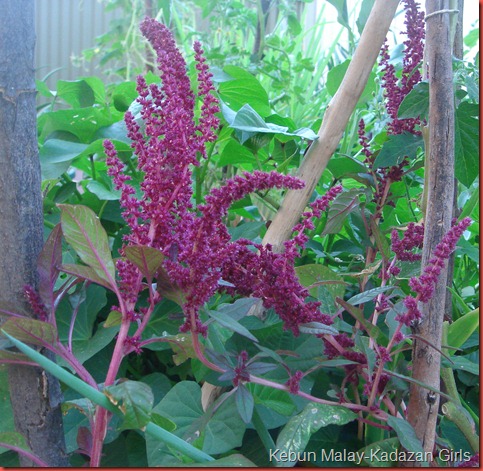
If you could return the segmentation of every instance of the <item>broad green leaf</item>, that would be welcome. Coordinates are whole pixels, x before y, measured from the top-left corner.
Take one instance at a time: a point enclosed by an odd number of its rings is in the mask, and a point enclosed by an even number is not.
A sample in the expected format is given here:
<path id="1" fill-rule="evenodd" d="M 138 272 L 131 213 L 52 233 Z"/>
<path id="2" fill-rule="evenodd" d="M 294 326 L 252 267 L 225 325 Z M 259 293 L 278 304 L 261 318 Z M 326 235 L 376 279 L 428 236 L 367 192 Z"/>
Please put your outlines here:
<path id="1" fill-rule="evenodd" d="M 230 140 L 221 153 L 217 162 L 217 167 L 222 167 L 227 165 L 231 165 L 240 166 L 240 164 L 249 164 L 256 165 L 257 163 L 256 159 L 253 153 L 246 147 L 242 145 L 235 139 L 230 139 Z"/>
<path id="2" fill-rule="evenodd" d="M 262 405 L 282 415 L 289 416 L 294 412 L 296 407 L 289 393 L 258 384 L 248 383 L 246 386 L 253 396 L 255 403 Z"/>
<path id="3" fill-rule="evenodd" d="M 151 280 L 158 270 L 165 258 L 161 251 L 152 247 L 140 245 L 129 246 L 124 249 L 127 258 L 137 266 L 146 279 Z"/>
<path id="4" fill-rule="evenodd" d="M 316 298 L 318 293 L 317 288 L 319 286 L 323 286 L 329 294 L 333 304 L 336 296 L 343 297 L 345 292 L 345 284 L 343 278 L 331 269 L 321 264 L 309 264 L 294 268 L 302 286 L 309 288 L 310 295 Z"/>
<path id="5" fill-rule="evenodd" d="M 173 341 L 169 343 L 174 353 L 173 357 L 173 361 L 175 365 L 179 366 L 187 360 L 191 358 L 197 358 L 197 356 L 193 344 L 191 336 L 184 333 L 180 333 L 175 335 L 169 336 L 165 336 Z"/>
<path id="6" fill-rule="evenodd" d="M 455 177 L 468 188 L 479 174 L 479 120 L 473 117 L 472 109 L 470 104 L 466 102 L 462 102 L 456 111 L 455 122 Z"/>
<path id="7" fill-rule="evenodd" d="M 288 127 L 279 125 L 265 121 L 250 105 L 246 104 L 240 110 L 235 113 L 225 104 L 222 104 L 222 108 L 223 114 L 228 123 L 231 128 L 235 129 L 235 133 L 237 137 L 242 144 L 251 138 L 257 139 L 261 138 L 263 142 L 258 142 L 254 147 L 259 148 L 264 147 L 271 139 L 270 137 L 266 138 L 262 138 L 259 134 L 263 134 L 304 137 L 315 141 L 318 137 L 314 132 L 307 128 L 302 128 L 293 132 L 289 132 Z"/>
<path id="8" fill-rule="evenodd" d="M 39 280 L 38 291 L 41 298 L 47 308 L 51 307 L 53 303 L 53 292 L 59 273 L 59 267 L 62 261 L 62 233 L 60 223 L 53 228 L 43 247 L 37 262 L 37 269 L 39 276 Z"/>
<path id="9" fill-rule="evenodd" d="M 349 17 L 348 13 L 347 0 L 327 0 L 328 2 L 334 6 L 337 10 L 338 15 L 337 20 L 341 25 L 345 27 L 352 33 L 351 28 L 349 24 Z"/>
<path id="10" fill-rule="evenodd" d="M 227 74 L 231 76 L 233 80 L 222 82 L 219 86 L 219 92 L 221 100 L 233 110 L 239 110 L 243 105 L 248 104 L 258 113 L 262 116 L 268 116 L 271 112 L 267 93 L 255 76 L 244 69 L 237 66 L 228 65 L 224 67 L 223 71 Z"/>
<path id="11" fill-rule="evenodd" d="M 327 165 L 327 169 L 331 172 L 333 176 L 337 179 L 345 177 L 352 177 L 360 173 L 366 174 L 368 170 L 364 164 L 353 158 L 349 156 L 335 156 L 330 159 Z"/>
<path id="12" fill-rule="evenodd" d="M 245 423 L 248 424 L 251 422 L 254 406 L 254 400 L 252 395 L 246 387 L 241 383 L 237 388 L 235 392 L 235 402 L 240 416 Z"/>
<path id="13" fill-rule="evenodd" d="M 95 180 L 87 182 L 86 188 L 92 193 L 96 195 L 99 199 L 104 201 L 109 200 L 115 201 L 120 199 L 121 194 L 121 190 L 114 190 L 108 188 L 100 182 Z"/>
<path id="14" fill-rule="evenodd" d="M 424 148 L 424 145 L 422 136 L 415 135 L 408 132 L 405 132 L 401 134 L 388 136 L 388 140 L 384 143 L 380 152 L 377 156 L 374 162 L 374 169 L 383 168 L 398 165 L 407 157 L 411 163 L 417 156 L 418 148 Z"/>
<path id="15" fill-rule="evenodd" d="M 108 387 L 104 389 L 104 393 L 114 405 L 118 406 L 124 415 L 124 419 L 120 427 L 121 430 L 130 429 L 143 429 L 150 420 L 150 415 L 153 405 L 153 394 L 150 387 L 142 382 L 127 380 L 117 385 Z"/>
<path id="16" fill-rule="evenodd" d="M 225 453 L 241 445 L 246 426 L 238 414 L 235 403 L 234 398 L 230 397 L 214 411 L 210 409 L 204 413 L 201 403 L 201 388 L 197 383 L 189 381 L 181 381 L 173 387 L 153 410 L 153 412 L 162 415 L 175 423 L 177 427 L 174 434 L 192 443 L 195 439 L 201 438 L 203 451 L 210 454 L 216 454 Z M 147 454 L 150 467 L 162 465 L 164 456 L 167 452 L 166 447 L 157 440 L 147 437 Z"/>
<path id="17" fill-rule="evenodd" d="M 235 227 L 230 227 L 228 231 L 230 234 L 232 242 L 233 241 L 243 238 L 253 240 L 260 235 L 261 229 L 266 226 L 264 221 L 254 221 L 250 222 L 246 222 L 242 224 L 239 224 Z"/>
<path id="18" fill-rule="evenodd" d="M 73 107 L 71 108 L 83 108 L 92 106 L 95 102 L 95 96 L 93 90 L 85 80 L 79 80 L 71 81 L 59 80 L 57 83 L 57 96 L 65 101 Z"/>
<path id="19" fill-rule="evenodd" d="M 39 154 L 43 179 L 56 179 L 62 175 L 69 167 L 74 159 L 78 156 L 87 148 L 86 144 L 57 139 L 49 139 L 40 147 Z"/>
<path id="20" fill-rule="evenodd" d="M 117 290 L 115 279 L 115 271 L 114 264 L 110 250 L 107 235 L 98 218 L 94 212 L 88 207 L 81 205 L 67 205 L 63 204 L 58 206 L 61 211 L 61 223 L 64 236 L 67 241 L 74 249 L 83 262 L 92 268 L 100 278 L 108 283 L 113 290 Z"/>
<path id="21" fill-rule="evenodd" d="M 221 313 L 214 311 L 209 310 L 208 312 L 209 316 L 215 320 L 221 325 L 227 328 L 232 331 L 237 333 L 249 339 L 254 342 L 258 342 L 257 338 L 252 334 L 251 334 L 249 330 L 240 324 L 234 319 Z"/>
<path id="22" fill-rule="evenodd" d="M 330 424 L 343 425 L 356 419 L 357 415 L 353 412 L 343 407 L 319 404 L 317 403 L 309 403 L 299 414 L 291 418 L 290 420 L 281 431 L 277 439 L 276 446 L 278 453 L 287 453 L 289 457 L 291 453 L 300 453 L 304 451 L 312 435 L 321 428 Z M 285 467 L 293 467 L 297 462 L 288 460 L 289 461 L 278 461 L 276 466 Z"/>
<path id="23" fill-rule="evenodd" d="M 43 346 L 47 344 L 52 345 L 56 343 L 57 338 L 57 334 L 56 330 L 52 324 L 29 318 L 9 318 L 2 324 L 2 328 L 6 333 L 19 340 L 34 345 Z"/>
<path id="24" fill-rule="evenodd" d="M 429 107 L 429 82 L 419 82 L 404 98 L 399 107 L 398 112 L 398 119 L 418 118 L 427 119 Z"/>
<path id="25" fill-rule="evenodd" d="M 61 271 L 80 278 L 91 281 L 100 285 L 108 289 L 112 289 L 111 285 L 104 279 L 98 276 L 97 272 L 92 268 L 84 265 L 72 264 L 65 264 L 61 265 Z"/>
<path id="26" fill-rule="evenodd" d="M 339 88 L 350 64 L 351 60 L 347 58 L 347 60 L 338 65 L 334 67 L 328 72 L 327 77 L 326 87 L 328 92 L 331 96 L 334 96 Z M 376 80 L 375 82 L 376 74 L 373 72 L 371 72 L 367 81 L 367 83 L 358 101 L 358 105 L 365 104 L 371 99 L 376 89 Z"/>
<path id="27" fill-rule="evenodd" d="M 39 138 L 39 142 L 43 143 L 48 136 L 55 132 L 69 133 L 80 142 L 86 144 L 91 143 L 94 138 L 95 134 L 99 129 L 110 125 L 123 119 L 123 113 L 119 112 L 112 108 L 106 108 L 89 107 L 85 108 L 80 108 L 73 110 L 60 110 L 41 114 L 38 119 L 38 126 L 41 131 Z"/>
<path id="28" fill-rule="evenodd" d="M 387 419 L 388 424 L 396 433 L 401 444 L 407 451 L 411 452 L 420 453 L 424 454 L 424 450 L 412 426 L 404 419 L 398 417 L 394 417 L 389 415 Z"/>
<path id="29" fill-rule="evenodd" d="M 456 371 L 461 371 L 469 373 L 474 375 L 479 376 L 480 371 L 479 364 L 475 363 L 471 361 L 465 357 L 459 355 L 451 357 L 452 363 L 443 358 L 442 365 L 445 367 L 454 369 Z"/>
<path id="30" fill-rule="evenodd" d="M 479 326 L 479 308 L 475 309 L 462 316 L 458 319 L 448 326 L 448 344 L 449 346 L 458 348 L 462 346 L 465 342 Z"/>

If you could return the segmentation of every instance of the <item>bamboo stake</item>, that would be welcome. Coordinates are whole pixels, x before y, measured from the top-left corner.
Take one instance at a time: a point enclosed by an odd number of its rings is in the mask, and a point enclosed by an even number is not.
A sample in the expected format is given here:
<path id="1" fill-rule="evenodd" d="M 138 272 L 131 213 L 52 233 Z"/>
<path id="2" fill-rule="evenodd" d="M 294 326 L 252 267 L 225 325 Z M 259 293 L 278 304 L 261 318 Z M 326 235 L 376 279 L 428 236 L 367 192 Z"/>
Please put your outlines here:
<path id="1" fill-rule="evenodd" d="M 283 247 L 283 242 L 289 239 L 293 228 L 298 221 L 331 157 L 338 146 L 346 126 L 365 87 L 370 74 L 376 61 L 400 0 L 376 0 L 361 36 L 359 43 L 341 85 L 326 109 L 322 124 L 318 133 L 319 139 L 312 143 L 299 169 L 297 176 L 306 182 L 306 186 L 301 190 L 289 190 L 286 195 L 282 204 L 267 232 L 263 240 L 264 244 L 270 243 L 276 251 L 281 251 Z"/>
<path id="2" fill-rule="evenodd" d="M 319 139 L 313 142 L 306 154 L 297 174 L 306 184 L 302 190 L 289 190 L 286 195 L 280 208 L 265 235 L 263 244 L 272 244 L 274 251 L 281 251 L 283 247 L 283 242 L 289 239 L 293 228 L 298 221 L 308 202 L 312 193 L 328 163 L 339 143 L 346 126 L 367 83 L 370 74 L 377 59 L 400 0 L 376 0 L 363 31 L 358 45 L 341 85 L 327 107 L 318 135 Z M 219 396 L 221 389 L 208 383 L 204 383 L 202 387 L 202 403 L 204 410 Z M 261 317 L 264 310 L 260 302 L 253 306 L 249 314 Z"/>

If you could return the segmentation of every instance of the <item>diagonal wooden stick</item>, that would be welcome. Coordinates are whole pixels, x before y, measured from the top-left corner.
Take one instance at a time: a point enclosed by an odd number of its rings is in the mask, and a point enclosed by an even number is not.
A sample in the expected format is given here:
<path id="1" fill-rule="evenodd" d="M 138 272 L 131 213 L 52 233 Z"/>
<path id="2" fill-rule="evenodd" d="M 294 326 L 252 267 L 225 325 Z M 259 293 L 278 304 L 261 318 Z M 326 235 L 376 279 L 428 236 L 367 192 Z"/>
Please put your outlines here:
<path id="1" fill-rule="evenodd" d="M 370 74 L 377 59 L 400 0 L 376 0 L 372 9 L 349 67 L 339 88 L 327 107 L 321 126 L 318 133 L 319 139 L 313 142 L 306 154 L 297 174 L 306 184 L 302 190 L 289 190 L 286 195 L 280 208 L 265 235 L 263 243 L 272 245 L 275 251 L 282 251 L 284 242 L 290 238 L 293 228 L 298 221 L 308 202 L 313 191 L 326 167 L 329 160 L 338 146 L 346 126 L 367 83 Z M 218 397 L 220 388 L 205 382 L 202 387 L 202 403 L 204 410 Z M 250 314 L 260 317 L 264 311 L 260 302 L 252 307 Z"/>

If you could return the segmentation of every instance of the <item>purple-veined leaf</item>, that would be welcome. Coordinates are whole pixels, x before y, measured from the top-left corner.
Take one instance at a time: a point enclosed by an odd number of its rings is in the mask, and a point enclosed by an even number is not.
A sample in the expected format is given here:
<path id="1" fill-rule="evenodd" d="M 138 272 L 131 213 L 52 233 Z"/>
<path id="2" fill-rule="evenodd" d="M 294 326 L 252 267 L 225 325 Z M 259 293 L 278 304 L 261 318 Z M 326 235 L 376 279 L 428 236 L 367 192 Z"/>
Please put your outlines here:
<path id="1" fill-rule="evenodd" d="M 111 290 L 112 288 L 110 284 L 104 279 L 98 276 L 97 272 L 92 268 L 84 265 L 72 264 L 65 264 L 60 267 L 63 272 L 76 276 L 76 277 L 91 281 L 104 287 Z"/>
<path id="2" fill-rule="evenodd" d="M 59 274 L 59 267 L 62 262 L 62 232 L 61 225 L 57 224 L 49 235 L 43 247 L 37 262 L 37 268 L 39 276 L 38 292 L 43 302 L 48 309 L 53 305 L 54 299 L 54 287 Z"/>
<path id="3" fill-rule="evenodd" d="M 249 373 L 255 375 L 260 375 L 273 370 L 277 368 L 278 366 L 274 364 L 262 362 L 252 362 L 254 363 L 249 363 L 246 368 Z"/>
<path id="4" fill-rule="evenodd" d="M 239 414 L 243 421 L 247 424 L 251 422 L 254 406 L 254 400 L 252 395 L 242 383 L 237 388 L 235 392 L 235 401 Z"/>
<path id="5" fill-rule="evenodd" d="M 151 389 L 147 384 L 137 381 L 127 380 L 117 385 L 108 387 L 104 390 L 104 394 L 108 397 L 112 404 L 118 406 L 124 415 L 124 419 L 120 426 L 120 430 L 131 429 L 142 429 L 147 425 L 150 420 L 150 415 L 153 405 L 154 398 Z"/>
<path id="6" fill-rule="evenodd" d="M 140 271 L 147 280 L 151 280 L 161 265 L 165 257 L 158 249 L 148 246 L 139 245 L 135 246 L 129 246 L 124 249 L 127 258 L 138 267 Z"/>
<path id="7" fill-rule="evenodd" d="M 64 236 L 68 243 L 72 246 L 83 262 L 94 270 L 98 277 L 105 281 L 113 290 L 117 290 L 115 279 L 115 268 L 108 242 L 107 234 L 95 213 L 88 207 L 81 205 L 75 205 L 58 204 L 61 211 L 61 223 Z"/>
<path id="8" fill-rule="evenodd" d="M 356 208 L 357 208 L 360 202 L 359 195 L 363 191 L 359 189 L 352 189 L 338 195 L 333 202 L 330 207 L 327 218 L 327 222 L 322 235 L 339 233 L 349 213 L 350 213 Z"/>
<path id="9" fill-rule="evenodd" d="M 2 329 L 8 334 L 17 339 L 26 343 L 42 346 L 55 344 L 57 339 L 57 334 L 56 330 L 52 324 L 29 318 L 10 318 L 2 325 Z"/>

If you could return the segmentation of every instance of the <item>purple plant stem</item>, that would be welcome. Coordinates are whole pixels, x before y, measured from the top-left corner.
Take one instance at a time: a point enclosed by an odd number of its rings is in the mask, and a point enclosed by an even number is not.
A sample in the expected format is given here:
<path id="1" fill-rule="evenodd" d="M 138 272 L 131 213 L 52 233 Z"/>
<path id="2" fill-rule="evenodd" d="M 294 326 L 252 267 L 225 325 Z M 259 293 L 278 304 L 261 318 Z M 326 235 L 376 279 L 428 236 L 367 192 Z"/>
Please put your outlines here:
<path id="1" fill-rule="evenodd" d="M 22 448 L 5 443 L 0 442 L 0 447 L 6 448 L 18 453 L 24 456 L 40 467 L 50 467 L 47 463 L 42 460 L 32 453 Z"/>

